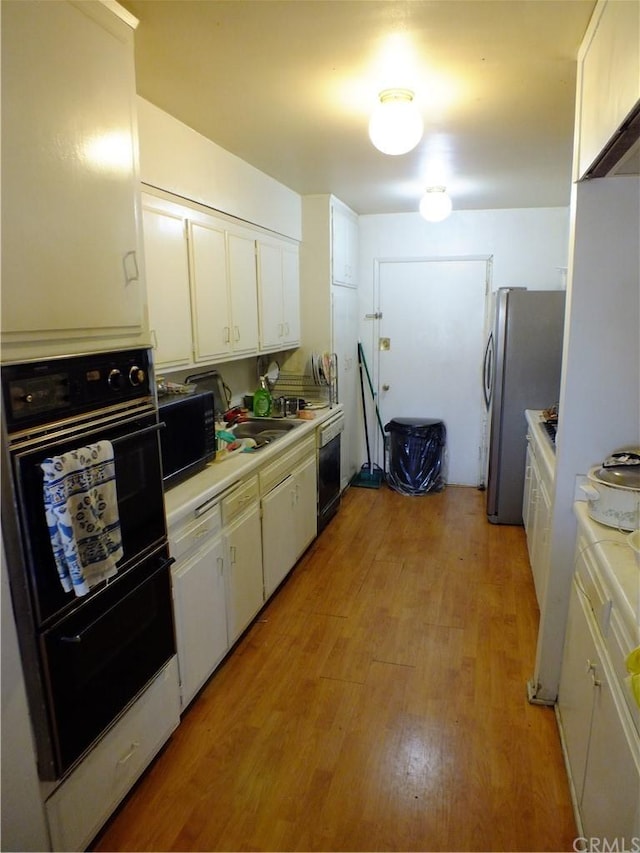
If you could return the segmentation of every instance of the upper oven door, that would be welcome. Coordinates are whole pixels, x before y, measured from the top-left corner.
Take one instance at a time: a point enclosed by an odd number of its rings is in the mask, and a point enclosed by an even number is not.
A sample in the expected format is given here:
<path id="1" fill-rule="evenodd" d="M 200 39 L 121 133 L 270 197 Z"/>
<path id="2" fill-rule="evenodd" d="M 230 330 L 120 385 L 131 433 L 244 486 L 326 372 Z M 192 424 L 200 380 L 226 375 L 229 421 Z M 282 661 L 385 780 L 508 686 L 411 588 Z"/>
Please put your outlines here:
<path id="1" fill-rule="evenodd" d="M 115 424 L 107 420 L 103 425 L 94 423 L 79 431 L 60 430 L 55 438 L 46 436 L 34 446 L 24 441 L 23 448 L 12 451 L 21 529 L 31 595 L 37 624 L 41 626 L 80 606 L 104 586 L 105 581 L 93 588 L 87 596 L 76 598 L 74 592 L 65 592 L 59 580 L 45 516 L 43 493 L 43 476 L 40 465 L 44 459 L 103 440 L 113 443 L 118 509 L 124 555 L 118 563 L 118 573 L 109 583 L 115 583 L 121 575 L 166 541 L 166 528 L 161 473 L 157 415 L 152 411 L 145 414 L 133 414 Z"/>

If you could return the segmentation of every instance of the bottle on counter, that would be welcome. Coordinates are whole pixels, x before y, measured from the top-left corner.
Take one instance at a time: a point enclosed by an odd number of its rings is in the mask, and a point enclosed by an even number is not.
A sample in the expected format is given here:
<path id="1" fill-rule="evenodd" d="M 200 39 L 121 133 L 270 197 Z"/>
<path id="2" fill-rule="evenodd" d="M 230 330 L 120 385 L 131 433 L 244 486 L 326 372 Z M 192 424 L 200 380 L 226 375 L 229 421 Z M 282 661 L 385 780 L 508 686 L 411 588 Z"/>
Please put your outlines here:
<path id="1" fill-rule="evenodd" d="M 270 415 L 272 406 L 272 398 L 266 382 L 266 376 L 260 376 L 260 386 L 255 392 L 253 398 L 253 412 L 255 417 L 267 417 Z"/>

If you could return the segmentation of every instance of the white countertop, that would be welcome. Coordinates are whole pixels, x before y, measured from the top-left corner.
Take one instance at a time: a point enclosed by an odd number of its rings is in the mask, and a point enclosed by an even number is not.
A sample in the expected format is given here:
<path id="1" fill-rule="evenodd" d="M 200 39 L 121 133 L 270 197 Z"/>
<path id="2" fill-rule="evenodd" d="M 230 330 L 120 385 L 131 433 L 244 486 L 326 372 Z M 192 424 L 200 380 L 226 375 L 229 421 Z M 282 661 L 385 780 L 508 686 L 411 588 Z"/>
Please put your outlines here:
<path id="1" fill-rule="evenodd" d="M 314 432 L 320 424 L 343 410 L 342 405 L 337 404 L 330 407 L 312 411 L 315 416 L 312 420 L 299 420 L 297 426 L 275 442 L 255 452 L 240 452 L 228 457 L 220 455 L 202 471 L 195 474 L 182 482 L 165 491 L 165 507 L 167 522 L 169 528 L 205 502 L 226 491 L 236 483 L 255 472 L 266 463 L 272 462 L 289 449 L 298 441 Z"/>
<path id="2" fill-rule="evenodd" d="M 548 478 L 552 483 L 555 479 L 555 447 L 549 435 L 546 430 L 542 425 L 544 419 L 543 412 L 538 410 L 525 410 L 525 415 L 530 433 L 535 440 L 536 447 L 540 452 L 537 457 L 544 466 Z"/>
<path id="3" fill-rule="evenodd" d="M 602 524 L 591 519 L 588 513 L 588 504 L 583 501 L 575 501 L 574 510 L 581 531 L 593 549 L 607 587 L 607 592 L 622 617 L 633 646 L 640 644 L 640 555 L 632 549 L 628 541 L 630 534 Z"/>

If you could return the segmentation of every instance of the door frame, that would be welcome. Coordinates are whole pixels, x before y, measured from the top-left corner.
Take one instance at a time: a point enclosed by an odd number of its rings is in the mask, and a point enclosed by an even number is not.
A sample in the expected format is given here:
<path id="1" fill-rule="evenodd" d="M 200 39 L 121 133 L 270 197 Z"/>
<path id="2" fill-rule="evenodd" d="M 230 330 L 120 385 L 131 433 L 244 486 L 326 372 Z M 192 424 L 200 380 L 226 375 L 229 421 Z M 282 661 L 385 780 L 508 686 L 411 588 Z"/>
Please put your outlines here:
<path id="1" fill-rule="evenodd" d="M 380 351 L 377 343 L 380 335 L 380 321 L 382 317 L 380 306 L 380 274 L 382 266 L 386 264 L 415 263 L 461 262 L 468 261 L 485 263 L 485 289 L 483 329 L 484 339 L 487 339 L 491 325 L 491 297 L 493 286 L 493 254 L 464 254 L 466 255 L 416 256 L 391 256 L 374 258 L 373 283 L 373 304 L 371 313 L 364 316 L 365 321 L 371 321 L 369 340 L 366 344 L 363 336 L 363 349 L 368 350 L 372 371 L 372 383 L 375 389 L 376 403 L 380 398 Z M 482 411 L 481 448 L 478 470 L 478 488 L 484 488 L 486 479 L 486 462 L 488 451 L 488 411 Z M 372 450 L 372 456 L 382 468 L 385 464 L 381 436 L 376 429 Z M 478 381 L 482 383 L 482 364 L 480 364 Z"/>

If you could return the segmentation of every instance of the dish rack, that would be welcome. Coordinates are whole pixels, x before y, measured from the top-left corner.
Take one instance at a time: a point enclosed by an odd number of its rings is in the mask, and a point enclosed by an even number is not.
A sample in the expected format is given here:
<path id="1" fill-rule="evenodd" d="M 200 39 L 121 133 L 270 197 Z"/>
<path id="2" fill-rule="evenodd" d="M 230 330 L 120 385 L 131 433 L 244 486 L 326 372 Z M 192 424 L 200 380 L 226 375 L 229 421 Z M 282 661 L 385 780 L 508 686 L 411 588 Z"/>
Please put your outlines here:
<path id="1" fill-rule="evenodd" d="M 338 402 L 338 362 L 336 353 L 331 353 L 329 357 L 330 363 L 328 379 L 324 374 L 319 375 L 315 370 L 311 373 L 301 374 L 282 372 L 281 371 L 272 391 L 273 396 L 287 396 L 303 398 L 311 405 L 318 404 L 333 406 Z"/>

